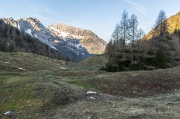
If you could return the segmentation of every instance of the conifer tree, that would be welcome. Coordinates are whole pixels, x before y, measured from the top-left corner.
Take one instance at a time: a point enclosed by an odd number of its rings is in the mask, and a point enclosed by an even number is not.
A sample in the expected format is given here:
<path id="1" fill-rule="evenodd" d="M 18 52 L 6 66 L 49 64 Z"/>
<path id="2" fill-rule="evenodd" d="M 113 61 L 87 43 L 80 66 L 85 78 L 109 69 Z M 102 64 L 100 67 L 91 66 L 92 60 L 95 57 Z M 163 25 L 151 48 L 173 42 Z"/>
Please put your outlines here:
<path id="1" fill-rule="evenodd" d="M 155 23 L 155 29 L 158 29 L 158 26 L 160 31 L 160 36 L 162 36 L 166 33 L 167 29 L 167 26 L 166 15 L 165 11 L 161 10 L 159 13 L 158 17 Z"/>

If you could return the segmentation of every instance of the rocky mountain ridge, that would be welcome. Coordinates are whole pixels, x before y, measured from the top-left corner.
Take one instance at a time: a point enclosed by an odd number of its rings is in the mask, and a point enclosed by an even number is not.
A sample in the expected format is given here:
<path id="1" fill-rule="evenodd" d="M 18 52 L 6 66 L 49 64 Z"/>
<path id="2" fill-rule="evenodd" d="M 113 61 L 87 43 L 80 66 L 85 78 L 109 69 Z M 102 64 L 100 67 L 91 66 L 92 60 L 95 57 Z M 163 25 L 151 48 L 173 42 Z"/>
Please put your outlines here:
<path id="1" fill-rule="evenodd" d="M 48 45 L 52 48 L 57 50 L 62 54 L 70 59 L 74 61 L 79 61 L 85 59 L 94 55 L 95 54 L 102 54 L 104 51 L 106 44 L 106 42 L 101 39 L 95 34 L 92 32 L 88 30 L 84 30 L 70 26 L 66 25 L 58 25 L 58 27 L 55 26 L 57 25 L 52 25 L 47 28 L 38 20 L 35 18 L 30 18 L 15 20 L 12 18 L 2 18 L 2 20 L 6 23 L 11 25 L 19 29 L 20 30 L 25 32 L 33 37 L 37 38 L 38 39 L 42 42 L 47 44 Z"/>
<path id="2" fill-rule="evenodd" d="M 102 54 L 104 51 L 106 46 L 106 42 L 104 41 L 96 35 L 96 34 L 89 30 L 86 30 L 78 28 L 61 23 L 57 23 L 59 24 L 52 25 L 47 28 L 50 30 L 51 34 L 55 36 L 56 37 L 66 39 L 78 39 L 81 45 L 85 47 L 90 54 Z"/>

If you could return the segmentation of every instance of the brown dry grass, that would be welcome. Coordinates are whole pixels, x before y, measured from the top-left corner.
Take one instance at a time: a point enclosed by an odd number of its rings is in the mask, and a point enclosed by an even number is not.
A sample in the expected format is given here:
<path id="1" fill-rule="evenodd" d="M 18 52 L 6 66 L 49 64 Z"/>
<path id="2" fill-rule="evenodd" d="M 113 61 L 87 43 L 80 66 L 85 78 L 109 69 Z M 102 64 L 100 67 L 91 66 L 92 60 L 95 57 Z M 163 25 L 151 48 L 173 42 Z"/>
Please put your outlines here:
<path id="1" fill-rule="evenodd" d="M 179 112 L 180 97 L 179 92 L 180 78 L 180 67 L 177 67 L 168 69 L 149 71 L 142 71 L 126 72 L 110 73 L 98 70 L 99 67 L 103 65 L 103 63 L 99 65 L 99 62 L 96 66 L 96 61 L 106 61 L 105 57 L 99 56 L 87 60 L 82 63 L 66 65 L 65 62 L 52 59 L 27 53 L 0 53 L 0 96 L 0 118 L 9 118 L 1 115 L 5 112 L 12 109 L 16 111 L 14 118 L 35 118 L 50 119 L 48 118 L 76 119 L 86 118 L 89 116 L 93 119 L 102 119 L 109 118 L 107 119 L 132 118 L 159 118 L 161 119 L 176 118 L 180 117 Z M 90 96 L 85 93 L 90 90 L 96 91 L 98 95 L 92 95 L 95 99 L 90 99 Z M 25 69 L 26 70 L 19 70 L 19 66 Z M 62 70 L 61 67 L 67 68 Z"/>

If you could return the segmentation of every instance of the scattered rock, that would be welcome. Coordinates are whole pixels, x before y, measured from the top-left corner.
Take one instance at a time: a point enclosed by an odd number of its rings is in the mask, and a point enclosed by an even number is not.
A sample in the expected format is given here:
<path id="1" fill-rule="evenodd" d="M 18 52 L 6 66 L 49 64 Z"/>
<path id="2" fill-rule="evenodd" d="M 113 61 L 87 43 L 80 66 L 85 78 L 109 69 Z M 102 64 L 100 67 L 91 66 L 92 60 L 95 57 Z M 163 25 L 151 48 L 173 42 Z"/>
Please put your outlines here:
<path id="1" fill-rule="evenodd" d="M 26 70 L 23 68 L 19 67 L 19 70 Z"/>
<path id="2" fill-rule="evenodd" d="M 91 97 L 89 98 L 95 100 L 95 98 L 93 97 Z"/>
<path id="3" fill-rule="evenodd" d="M 87 94 L 97 94 L 97 93 L 92 91 L 88 91 Z"/>
<path id="4" fill-rule="evenodd" d="M 59 68 L 61 69 L 65 69 L 67 68 L 61 67 Z"/>
<path id="5" fill-rule="evenodd" d="M 9 64 L 11 62 L 4 62 L 5 64 Z"/>
<path id="6" fill-rule="evenodd" d="M 88 115 L 87 119 L 91 119 L 90 115 L 89 117 Z"/>
<path id="7" fill-rule="evenodd" d="M 14 110 L 11 110 L 6 112 L 3 114 L 6 116 L 12 116 L 14 114 Z"/>

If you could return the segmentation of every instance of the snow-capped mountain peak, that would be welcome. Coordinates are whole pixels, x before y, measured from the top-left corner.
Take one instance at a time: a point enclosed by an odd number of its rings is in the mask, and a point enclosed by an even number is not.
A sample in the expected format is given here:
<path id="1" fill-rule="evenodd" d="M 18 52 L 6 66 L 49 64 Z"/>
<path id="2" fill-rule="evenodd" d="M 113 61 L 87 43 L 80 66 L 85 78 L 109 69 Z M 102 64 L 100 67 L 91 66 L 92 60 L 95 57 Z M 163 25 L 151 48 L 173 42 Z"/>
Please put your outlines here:
<path id="1" fill-rule="evenodd" d="M 52 25 L 47 28 L 38 20 L 35 18 L 27 18 L 16 20 L 15 21 L 12 17 L 10 18 L 4 18 L 2 19 L 4 22 L 13 26 L 35 38 L 48 45 L 52 48 L 58 50 L 60 53 L 69 58 L 72 60 L 76 61 L 84 59 L 93 55 L 90 54 L 99 54 L 103 52 L 105 48 L 106 44 L 106 43 L 95 34 L 92 32 L 88 30 L 85 30 L 71 26 L 66 25 L 61 23 L 54 25 Z"/>
<path id="2" fill-rule="evenodd" d="M 80 28 L 75 28 L 77 27 L 67 25 L 62 23 L 57 23 L 59 24 L 52 25 L 48 27 L 48 28 L 53 36 L 60 38 L 67 39 L 75 39 L 80 40 L 78 41 L 82 44 L 81 45 L 85 47 L 89 53 L 94 54 L 102 54 L 104 51 L 106 46 L 106 42 L 97 36 L 96 34 L 89 30 L 85 30 Z"/>

